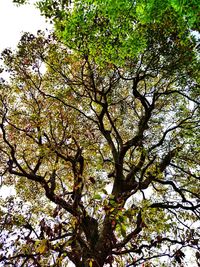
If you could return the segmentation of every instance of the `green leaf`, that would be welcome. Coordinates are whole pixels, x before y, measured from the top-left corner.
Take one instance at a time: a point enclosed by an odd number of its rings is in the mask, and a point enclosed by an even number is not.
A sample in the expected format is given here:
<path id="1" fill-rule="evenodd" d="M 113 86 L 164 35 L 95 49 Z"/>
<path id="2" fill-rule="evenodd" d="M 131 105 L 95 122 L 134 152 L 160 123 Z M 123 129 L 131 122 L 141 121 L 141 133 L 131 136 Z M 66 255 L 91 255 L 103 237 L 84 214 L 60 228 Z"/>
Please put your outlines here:
<path id="1" fill-rule="evenodd" d="M 96 194 L 96 196 L 95 194 L 93 198 L 97 200 L 101 200 L 102 198 L 100 194 Z"/>

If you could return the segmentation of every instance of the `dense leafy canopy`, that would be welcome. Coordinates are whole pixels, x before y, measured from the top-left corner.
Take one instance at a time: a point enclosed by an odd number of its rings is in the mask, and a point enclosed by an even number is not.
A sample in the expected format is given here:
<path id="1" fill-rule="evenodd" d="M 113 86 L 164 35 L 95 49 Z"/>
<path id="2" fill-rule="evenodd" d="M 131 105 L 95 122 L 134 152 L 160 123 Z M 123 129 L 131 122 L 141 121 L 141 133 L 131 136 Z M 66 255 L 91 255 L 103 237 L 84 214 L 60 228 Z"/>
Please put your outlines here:
<path id="1" fill-rule="evenodd" d="M 187 25 L 193 29 L 198 30 L 200 20 L 199 15 L 200 8 L 198 0 L 170 0 L 166 1 L 144 0 L 130 1 L 132 0 L 115 1 L 117 0 L 86 0 L 80 1 L 76 0 L 70 1 L 72 0 L 35 0 L 35 1 L 42 12 L 44 14 L 55 21 L 63 20 L 63 18 L 66 18 L 66 13 L 68 18 L 72 14 L 71 10 L 71 6 L 75 7 L 76 17 L 80 19 L 78 15 L 86 14 L 88 10 L 90 15 L 95 11 L 100 11 L 101 15 L 103 14 L 109 17 L 114 17 L 121 12 L 120 17 L 124 15 L 133 15 L 132 19 L 135 18 L 139 19 L 141 22 L 146 23 L 152 21 L 161 21 L 166 12 L 167 11 L 171 10 L 177 14 L 179 18 L 179 22 L 183 19 Z M 13 2 L 19 4 L 23 4 L 29 2 L 28 0 L 13 0 Z M 77 12 L 78 9 L 79 14 Z M 123 12 L 127 12 L 123 14 Z"/>
<path id="2" fill-rule="evenodd" d="M 36 3 L 42 13 L 54 23 L 57 35 L 65 42 L 67 46 L 74 50 L 78 51 L 83 54 L 89 54 L 95 57 L 98 64 L 104 64 L 105 61 L 116 64 L 121 66 L 127 58 L 132 58 L 136 55 L 143 52 L 148 45 L 147 37 L 152 29 L 155 33 L 155 24 L 160 24 L 160 30 L 165 29 L 166 37 L 168 35 L 187 43 L 188 35 L 188 29 L 198 30 L 200 9 L 197 0 L 185 1 L 173 0 L 169 1 L 141 0 L 136 1 L 128 0 L 119 1 L 113 0 L 106 0 L 96 1 L 86 0 L 80 1 L 76 0 L 72 1 L 65 0 L 61 1 L 56 0 L 41 0 Z"/>
<path id="3" fill-rule="evenodd" d="M 53 19 L 56 27 L 56 34 L 46 35 L 39 31 L 37 36 L 28 33 L 24 34 L 15 52 L 6 49 L 2 54 L 4 69 L 9 75 L 9 81 L 0 80 L 0 129 L 0 168 L 3 185 L 14 186 L 16 194 L 0 201 L 1 222 L 1 255 L 0 260 L 4 266 L 68 266 L 69 262 L 81 267 L 112 266 L 180 266 L 184 263 L 185 255 L 196 255 L 196 264 L 200 264 L 198 223 L 200 216 L 200 170 L 199 166 L 200 156 L 199 106 L 200 102 L 198 53 L 196 40 L 191 35 L 187 25 L 196 25 L 193 20 L 187 20 L 185 5 L 179 15 L 178 1 L 160 2 L 149 1 L 148 5 L 141 1 L 134 4 L 130 1 L 94 1 L 74 1 L 73 7 L 66 1 L 41 1 L 39 5 L 43 13 Z"/>

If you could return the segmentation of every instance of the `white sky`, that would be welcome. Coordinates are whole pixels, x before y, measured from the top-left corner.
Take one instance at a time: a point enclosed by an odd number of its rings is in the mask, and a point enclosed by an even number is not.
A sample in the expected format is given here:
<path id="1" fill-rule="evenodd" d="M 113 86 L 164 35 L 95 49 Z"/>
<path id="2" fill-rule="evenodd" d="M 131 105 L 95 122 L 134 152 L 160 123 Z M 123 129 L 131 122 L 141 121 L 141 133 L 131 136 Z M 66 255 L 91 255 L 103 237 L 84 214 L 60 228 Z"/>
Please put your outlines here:
<path id="1" fill-rule="evenodd" d="M 32 5 L 26 5 L 18 7 L 12 3 L 12 0 L 0 0 L 0 52 L 7 47 L 15 48 L 23 32 L 27 31 L 32 33 L 36 33 L 38 29 L 44 30 L 47 28 L 51 28 L 49 24 L 45 22 L 45 18 L 41 16 L 39 11 Z"/>

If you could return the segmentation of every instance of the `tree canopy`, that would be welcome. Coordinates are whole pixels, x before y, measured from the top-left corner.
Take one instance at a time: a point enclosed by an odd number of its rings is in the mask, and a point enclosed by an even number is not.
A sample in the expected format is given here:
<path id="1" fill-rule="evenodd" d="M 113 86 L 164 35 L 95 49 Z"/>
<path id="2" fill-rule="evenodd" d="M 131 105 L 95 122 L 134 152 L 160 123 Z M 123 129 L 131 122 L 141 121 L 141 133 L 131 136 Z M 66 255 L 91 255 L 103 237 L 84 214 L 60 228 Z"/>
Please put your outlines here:
<path id="1" fill-rule="evenodd" d="M 74 1 L 72 6 L 66 1 L 40 1 L 39 6 L 43 13 L 53 19 L 55 26 L 55 33 L 47 35 L 39 31 L 37 36 L 25 32 L 15 52 L 7 49 L 2 54 L 3 68 L 9 75 L 9 81 L 1 79 L 0 88 L 0 162 L 1 184 L 15 187 L 15 194 L 1 200 L 0 205 L 1 220 L 1 250 L 0 262 L 5 266 L 69 266 L 72 262 L 76 267 L 134 266 L 183 266 L 186 255 L 193 255 L 196 265 L 200 265 L 198 221 L 200 217 L 200 153 L 199 108 L 200 100 L 199 77 L 199 58 L 197 41 L 191 34 L 191 28 L 195 27 L 198 16 L 191 19 L 185 14 L 187 1 L 179 13 L 178 1 L 161 2 L 145 1 L 92 1 Z M 192 11 L 196 12 L 195 0 L 194 5 Z"/>

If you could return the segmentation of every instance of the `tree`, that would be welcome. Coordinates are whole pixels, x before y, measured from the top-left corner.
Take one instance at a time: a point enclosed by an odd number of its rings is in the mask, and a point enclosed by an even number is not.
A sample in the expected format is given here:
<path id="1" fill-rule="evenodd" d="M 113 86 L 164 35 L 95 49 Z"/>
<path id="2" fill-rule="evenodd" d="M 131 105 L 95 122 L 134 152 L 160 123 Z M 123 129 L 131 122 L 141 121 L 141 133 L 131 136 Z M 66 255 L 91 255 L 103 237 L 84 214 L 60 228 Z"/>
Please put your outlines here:
<path id="1" fill-rule="evenodd" d="M 159 266 L 182 265 L 188 248 L 196 254 L 197 265 L 199 260 L 199 244 L 198 221 L 200 216 L 199 193 L 199 110 L 198 59 L 195 40 L 177 19 L 177 15 L 168 10 L 162 21 L 141 23 L 139 19 L 135 21 L 135 31 L 128 36 L 131 13 L 118 12 L 117 20 L 107 19 L 104 14 L 96 16 L 97 22 L 93 20 L 93 14 L 87 13 L 91 20 L 84 18 L 71 43 L 70 40 L 77 25 L 73 21 L 81 15 L 75 8 L 74 19 L 67 27 L 74 29 L 66 36 L 66 29 L 61 27 L 63 17 L 57 21 L 57 33 L 62 41 L 53 34 L 46 37 L 41 31 L 35 36 L 27 33 L 23 35 L 15 53 L 6 48 L 2 55 L 5 67 L 10 76 L 9 82 L 1 80 L 1 132 L 0 143 L 2 184 L 15 186 L 16 195 L 1 201 L 1 261 L 4 266 L 66 266 L 71 261 L 77 266 L 142 266 L 154 266 L 159 261 Z M 114 28 L 127 22 L 120 37 L 118 28 L 105 38 L 106 30 Z"/>

